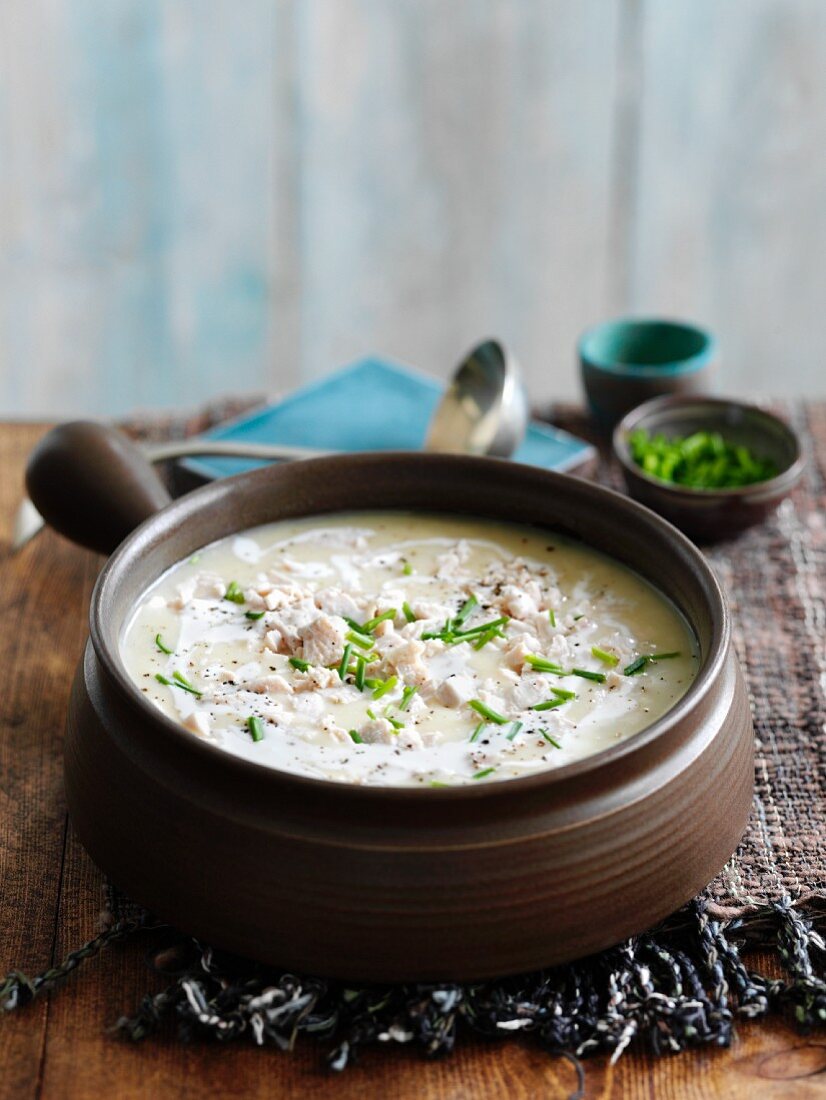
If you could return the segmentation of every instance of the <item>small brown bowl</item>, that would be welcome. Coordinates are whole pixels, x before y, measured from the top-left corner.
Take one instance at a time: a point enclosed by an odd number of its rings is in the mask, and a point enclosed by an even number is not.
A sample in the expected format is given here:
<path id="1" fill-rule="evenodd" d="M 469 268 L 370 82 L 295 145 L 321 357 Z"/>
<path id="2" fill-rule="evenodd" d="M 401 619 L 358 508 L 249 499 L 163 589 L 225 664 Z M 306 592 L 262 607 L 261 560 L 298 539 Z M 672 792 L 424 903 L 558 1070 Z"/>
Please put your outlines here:
<path id="1" fill-rule="evenodd" d="M 805 465 L 796 433 L 778 417 L 756 405 L 729 399 L 672 395 L 647 401 L 626 415 L 613 432 L 613 452 L 620 464 L 627 489 L 632 497 L 651 508 L 698 541 L 711 541 L 731 537 L 767 518 L 800 481 Z M 632 457 L 629 441 L 632 433 L 639 429 L 667 436 L 687 436 L 698 431 L 717 431 L 730 443 L 747 446 L 757 456 L 772 459 L 779 472 L 774 478 L 731 489 L 698 489 L 663 481 L 643 471 Z"/>
<path id="2" fill-rule="evenodd" d="M 215 482 L 165 506 L 126 537 L 103 570 L 91 599 L 91 637 L 74 681 L 65 748 L 66 794 L 73 825 L 94 859 L 126 893 L 174 925 L 225 949 L 290 968 L 349 979 L 410 980 L 472 979 L 524 971 L 590 954 L 654 924 L 691 898 L 726 862 L 747 825 L 753 782 L 753 729 L 722 590 L 701 553 L 672 526 L 626 497 L 573 477 L 493 459 L 403 453 L 339 456 L 268 467 Z M 581 540 L 627 564 L 663 590 L 682 611 L 696 636 L 701 660 L 697 676 L 680 702 L 652 725 L 606 751 L 554 770 L 498 783 L 434 790 L 350 785 L 289 774 L 229 754 L 195 736 L 147 701 L 127 672 L 118 649 L 121 632 L 134 604 L 161 573 L 205 544 L 258 524 L 289 517 L 362 509 L 420 509 L 530 523 Z M 77 498 L 78 443 L 100 471 L 101 429 L 77 424 L 45 440 L 30 462 L 28 481 L 33 501 L 64 531 L 76 526 L 78 508 L 92 525 L 100 519 L 101 499 Z M 86 487 L 122 492 L 134 454 L 119 443 L 97 483 L 86 468 Z M 159 505 L 155 495 L 137 492 L 132 478 L 133 521 Z M 101 528 L 90 528 L 86 539 L 102 546 Z"/>

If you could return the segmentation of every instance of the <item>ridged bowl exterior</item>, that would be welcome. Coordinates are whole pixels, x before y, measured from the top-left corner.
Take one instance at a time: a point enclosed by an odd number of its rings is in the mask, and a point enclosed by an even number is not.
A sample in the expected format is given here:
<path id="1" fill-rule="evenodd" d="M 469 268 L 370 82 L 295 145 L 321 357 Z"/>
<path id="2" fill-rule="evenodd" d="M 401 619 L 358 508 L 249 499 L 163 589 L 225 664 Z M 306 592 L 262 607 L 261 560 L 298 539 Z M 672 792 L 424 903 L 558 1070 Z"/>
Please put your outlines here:
<path id="1" fill-rule="evenodd" d="M 65 769 L 67 796 L 74 827 L 95 860 L 121 888 L 167 921 L 225 949 L 294 969 L 364 980 L 469 979 L 518 972 L 587 955 L 649 926 L 692 897 L 723 866 L 745 828 L 752 793 L 752 728 L 744 687 L 731 646 L 726 608 L 713 575 L 697 550 L 666 523 L 631 501 L 585 482 L 493 460 L 396 455 L 325 459 L 246 474 L 199 490 L 150 519 L 118 549 L 98 582 L 92 605 L 92 635 L 76 677 L 68 720 Z M 158 712 L 131 683 L 116 654 L 120 628 L 137 597 L 161 571 L 205 543 L 248 526 L 291 515 L 380 506 L 471 513 L 560 529 L 634 565 L 673 598 L 697 632 L 701 650 L 701 672 L 685 697 L 659 722 L 597 757 L 523 779 L 452 789 L 365 788 L 291 776 L 239 759 L 203 742 Z"/>

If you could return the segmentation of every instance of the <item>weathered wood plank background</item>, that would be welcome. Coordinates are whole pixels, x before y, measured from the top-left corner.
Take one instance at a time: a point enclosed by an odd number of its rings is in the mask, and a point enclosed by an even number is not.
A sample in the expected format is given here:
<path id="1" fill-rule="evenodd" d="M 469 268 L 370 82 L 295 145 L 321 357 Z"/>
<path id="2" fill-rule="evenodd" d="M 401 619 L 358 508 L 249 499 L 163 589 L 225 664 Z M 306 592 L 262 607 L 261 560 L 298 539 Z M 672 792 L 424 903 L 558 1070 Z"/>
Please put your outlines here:
<path id="1" fill-rule="evenodd" d="M 223 391 L 281 390 L 365 352 L 377 351 L 444 375 L 467 344 L 482 334 L 501 333 L 520 356 L 537 400 L 577 393 L 574 339 L 593 320 L 624 311 L 678 313 L 711 325 L 723 341 L 725 389 L 736 391 L 826 391 L 826 5 L 817 0 L 352 0 L 7 0 L 0 7 L 0 413 L 9 414 L 119 413 L 136 406 L 190 403 Z"/>

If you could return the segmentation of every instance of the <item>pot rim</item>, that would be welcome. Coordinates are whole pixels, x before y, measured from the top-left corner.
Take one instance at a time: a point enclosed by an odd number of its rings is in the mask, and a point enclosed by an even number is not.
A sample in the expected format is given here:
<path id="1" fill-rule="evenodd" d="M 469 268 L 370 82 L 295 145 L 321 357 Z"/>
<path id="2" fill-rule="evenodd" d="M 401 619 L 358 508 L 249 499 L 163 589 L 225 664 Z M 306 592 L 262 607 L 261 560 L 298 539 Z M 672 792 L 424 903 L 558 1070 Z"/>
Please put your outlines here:
<path id="1" fill-rule="evenodd" d="M 652 510 L 617 491 L 575 476 L 508 461 L 516 475 L 531 473 L 553 485 L 574 483 L 578 490 L 612 507 L 621 506 L 629 514 L 644 519 L 685 554 L 703 576 L 703 589 L 711 606 L 711 636 L 706 656 L 687 692 L 661 717 L 618 744 L 568 764 L 508 780 L 478 785 L 465 784 L 441 788 L 354 784 L 293 773 L 240 757 L 198 737 L 147 700 L 124 666 L 118 645 L 114 654 L 105 639 L 106 612 L 122 577 L 125 562 L 148 545 L 162 539 L 193 514 L 219 507 L 223 501 L 275 476 L 282 467 L 276 464 L 215 480 L 174 500 L 133 530 L 107 560 L 92 591 L 89 614 L 91 642 L 97 659 L 124 698 L 161 732 L 208 763 L 219 763 L 225 772 L 295 790 L 321 795 L 369 799 L 429 800 L 431 804 L 460 800 L 508 797 L 558 785 L 614 765 L 620 760 L 641 751 L 673 729 L 705 698 L 721 671 L 730 645 L 731 626 L 727 604 L 716 576 L 702 553 L 683 533 Z M 498 458 L 399 451 L 354 453 L 302 460 L 302 467 L 339 466 L 343 462 L 359 467 L 373 463 L 410 462 L 437 467 L 475 465 L 481 478 L 487 470 L 506 461 Z M 649 579 L 650 583 L 669 599 L 665 591 Z M 303 514 L 330 515 L 329 510 Z"/>

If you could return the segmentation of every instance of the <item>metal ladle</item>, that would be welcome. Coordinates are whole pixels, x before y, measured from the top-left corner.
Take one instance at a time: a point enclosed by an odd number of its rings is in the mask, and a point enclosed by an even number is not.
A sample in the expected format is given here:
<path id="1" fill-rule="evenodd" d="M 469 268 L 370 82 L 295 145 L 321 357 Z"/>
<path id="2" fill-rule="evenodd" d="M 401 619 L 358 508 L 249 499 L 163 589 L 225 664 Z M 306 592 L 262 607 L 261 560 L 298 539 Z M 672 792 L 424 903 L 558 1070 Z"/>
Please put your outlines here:
<path id="1" fill-rule="evenodd" d="M 71 513 L 66 513 L 64 494 L 52 492 L 50 476 L 44 476 L 44 466 L 48 463 L 48 473 L 59 469 L 62 482 L 75 466 L 79 474 L 78 485 L 83 485 L 90 462 L 106 464 L 108 451 L 113 461 L 129 467 L 142 486 L 152 493 L 151 464 L 184 457 L 211 456 L 289 461 L 322 456 L 335 452 L 289 445 L 248 443 L 202 438 L 136 445 L 114 427 L 96 422 L 74 422 L 53 428 L 34 448 L 27 467 L 27 485 L 35 487 L 31 500 L 24 499 L 17 514 L 12 546 L 18 550 L 47 523 L 76 541 L 85 542 L 75 527 Z M 475 346 L 461 361 L 431 419 L 423 448 L 428 451 L 509 457 L 524 438 L 529 416 L 528 398 L 517 362 L 498 340 L 488 340 Z M 38 510 L 39 494 L 45 507 Z"/>

